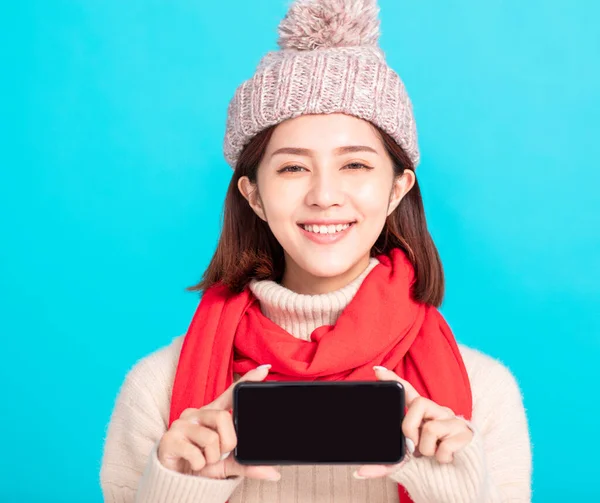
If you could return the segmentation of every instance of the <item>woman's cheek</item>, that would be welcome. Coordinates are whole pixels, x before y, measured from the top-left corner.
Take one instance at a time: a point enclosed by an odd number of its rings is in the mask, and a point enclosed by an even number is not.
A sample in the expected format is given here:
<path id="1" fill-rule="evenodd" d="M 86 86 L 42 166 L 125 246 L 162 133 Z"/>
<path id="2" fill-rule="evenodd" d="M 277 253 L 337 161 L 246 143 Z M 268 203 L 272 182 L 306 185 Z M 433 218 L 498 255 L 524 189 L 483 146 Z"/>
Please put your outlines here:
<path id="1" fill-rule="evenodd" d="M 265 211 L 270 221 L 290 220 L 298 207 L 299 192 L 298 188 L 294 189 L 290 184 L 277 184 L 272 186 L 267 190 L 262 192 L 263 200 L 265 204 Z"/>
<path id="2" fill-rule="evenodd" d="M 379 219 L 383 216 L 384 220 L 387 215 L 387 211 L 389 204 L 389 188 L 379 183 L 365 183 L 362 185 L 354 188 L 354 198 L 355 205 L 362 214 L 364 219 Z"/>

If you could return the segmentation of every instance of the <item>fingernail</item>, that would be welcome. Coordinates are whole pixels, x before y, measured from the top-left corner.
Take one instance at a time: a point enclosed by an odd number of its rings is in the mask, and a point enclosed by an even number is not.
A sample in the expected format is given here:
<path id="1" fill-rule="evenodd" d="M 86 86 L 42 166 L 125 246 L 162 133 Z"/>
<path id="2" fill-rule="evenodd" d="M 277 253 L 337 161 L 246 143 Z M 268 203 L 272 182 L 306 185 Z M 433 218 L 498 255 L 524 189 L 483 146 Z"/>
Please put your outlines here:
<path id="1" fill-rule="evenodd" d="M 281 478 L 281 474 L 278 474 L 272 477 L 270 477 L 266 480 L 273 482 L 278 482 Z"/>
<path id="2" fill-rule="evenodd" d="M 415 450 L 415 446 L 413 441 L 409 438 L 406 438 L 406 447 L 410 454 L 413 454 Z"/>
<path id="3" fill-rule="evenodd" d="M 262 369 L 270 369 L 272 365 L 270 364 L 266 364 L 262 365 L 256 368 L 257 370 Z"/>
<path id="4" fill-rule="evenodd" d="M 365 480 L 368 478 L 363 476 L 362 476 L 358 474 L 358 470 L 357 470 L 353 472 L 353 477 L 358 480 Z"/>
<path id="5" fill-rule="evenodd" d="M 224 453 L 220 458 L 221 461 L 226 459 L 231 454 L 231 450 L 230 452 Z"/>
<path id="6" fill-rule="evenodd" d="M 388 371 L 388 369 L 382 366 L 375 366 L 372 368 L 376 371 Z"/>

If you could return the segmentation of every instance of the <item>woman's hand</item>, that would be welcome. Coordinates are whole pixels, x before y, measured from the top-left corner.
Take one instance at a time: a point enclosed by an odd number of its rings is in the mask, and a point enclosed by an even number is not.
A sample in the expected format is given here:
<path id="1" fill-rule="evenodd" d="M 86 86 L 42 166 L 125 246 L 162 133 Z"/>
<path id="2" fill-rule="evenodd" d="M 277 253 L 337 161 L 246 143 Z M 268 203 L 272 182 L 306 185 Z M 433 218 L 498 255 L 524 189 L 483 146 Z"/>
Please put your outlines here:
<path id="1" fill-rule="evenodd" d="M 441 406 L 419 394 L 410 383 L 402 379 L 393 372 L 383 367 L 374 367 L 377 379 L 385 381 L 399 381 L 405 389 L 406 406 L 408 410 L 402 423 L 402 429 L 406 438 L 407 448 L 416 457 L 424 456 L 433 457 L 440 463 L 451 463 L 454 458 L 454 454 L 469 444 L 473 437 L 473 432 L 464 419 L 457 417 L 450 408 Z M 385 476 L 399 469 L 407 460 L 406 456 L 401 463 L 394 465 L 364 465 L 355 472 L 355 478 L 373 478 Z"/>
<path id="2" fill-rule="evenodd" d="M 276 468 L 271 466 L 241 466 L 229 454 L 237 444 L 237 438 L 230 409 L 232 409 L 234 383 L 220 396 L 208 405 L 198 409 L 186 409 L 164 434 L 160 441 L 157 452 L 159 461 L 167 468 L 183 474 L 198 475 L 218 479 L 223 479 L 233 476 L 239 476 L 276 481 L 280 479 L 280 475 Z M 245 381 L 263 381 L 268 374 L 270 365 L 263 365 L 246 373 L 240 380 Z"/>

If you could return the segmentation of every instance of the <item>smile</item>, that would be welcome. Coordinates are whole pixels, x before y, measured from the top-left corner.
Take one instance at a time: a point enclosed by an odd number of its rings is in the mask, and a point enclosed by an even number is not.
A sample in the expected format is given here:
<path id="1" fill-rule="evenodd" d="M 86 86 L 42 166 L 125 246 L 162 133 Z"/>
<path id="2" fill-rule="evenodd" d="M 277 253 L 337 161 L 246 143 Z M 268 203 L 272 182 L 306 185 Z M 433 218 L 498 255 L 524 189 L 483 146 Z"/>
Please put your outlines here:
<path id="1" fill-rule="evenodd" d="M 311 241 L 317 244 L 324 245 L 329 245 L 337 242 L 345 238 L 352 230 L 356 222 L 348 222 L 346 223 L 342 223 L 325 225 L 309 224 L 298 224 L 301 231 L 304 236 Z"/>
<path id="2" fill-rule="evenodd" d="M 349 228 L 354 223 L 345 223 L 347 224 L 327 225 L 307 225 L 299 224 L 305 231 L 316 234 L 335 234 L 343 231 Z"/>

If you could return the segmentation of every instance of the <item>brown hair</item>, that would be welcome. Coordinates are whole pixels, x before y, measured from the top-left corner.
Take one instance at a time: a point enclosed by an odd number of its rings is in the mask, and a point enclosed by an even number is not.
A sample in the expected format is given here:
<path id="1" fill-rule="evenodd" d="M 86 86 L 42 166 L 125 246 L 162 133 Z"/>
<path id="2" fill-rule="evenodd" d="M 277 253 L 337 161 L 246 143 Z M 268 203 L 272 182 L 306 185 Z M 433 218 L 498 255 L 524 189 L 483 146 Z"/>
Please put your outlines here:
<path id="1" fill-rule="evenodd" d="M 200 282 L 196 285 L 186 288 L 187 291 L 204 291 L 219 281 L 236 293 L 241 292 L 252 279 L 281 281 L 285 266 L 283 249 L 272 233 L 267 223 L 257 216 L 238 189 L 238 180 L 245 175 L 256 184 L 257 170 L 276 125 L 256 135 L 243 150 L 235 168 L 227 193 L 224 205 L 222 231 L 215 253 Z M 396 209 L 388 217 L 381 233 L 371 251 L 371 256 L 388 253 L 394 248 L 400 248 L 406 253 L 415 269 L 415 281 L 412 287 L 412 298 L 417 301 L 439 307 L 444 297 L 444 272 L 438 252 L 428 231 L 420 189 L 417 180 L 411 190 L 405 195 Z M 388 135 L 375 125 L 381 137 L 385 147 L 393 162 L 395 175 L 400 177 L 406 169 L 414 170 L 414 165 L 402 148 Z"/>

